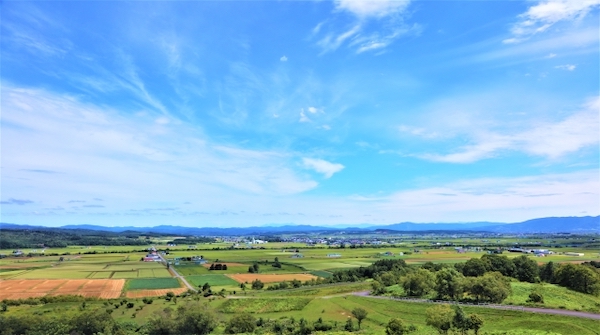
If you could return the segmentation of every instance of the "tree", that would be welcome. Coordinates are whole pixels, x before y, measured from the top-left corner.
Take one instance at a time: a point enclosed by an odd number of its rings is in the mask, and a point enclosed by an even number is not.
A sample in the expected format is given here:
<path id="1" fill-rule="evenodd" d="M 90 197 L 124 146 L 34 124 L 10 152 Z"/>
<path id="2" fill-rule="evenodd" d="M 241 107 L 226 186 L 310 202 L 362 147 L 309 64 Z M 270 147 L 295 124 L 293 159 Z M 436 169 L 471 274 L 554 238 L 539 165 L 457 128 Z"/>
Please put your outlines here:
<path id="1" fill-rule="evenodd" d="M 207 307 L 199 304 L 195 306 L 186 305 L 188 306 L 182 306 L 178 308 L 176 320 L 177 324 L 176 331 L 173 333 L 184 335 L 204 335 L 209 333 L 215 328 L 217 324 L 215 316 L 212 313 Z"/>
<path id="2" fill-rule="evenodd" d="M 499 272 L 505 276 L 510 277 L 515 277 L 517 272 L 516 266 L 513 261 L 506 256 L 504 256 L 493 254 L 486 254 L 480 258 L 488 264 L 488 271 L 495 271 Z"/>
<path id="3" fill-rule="evenodd" d="M 554 283 L 555 281 L 555 275 L 557 268 L 556 264 L 551 261 L 540 267 L 540 272 L 539 272 L 541 280 L 550 283 Z"/>
<path id="4" fill-rule="evenodd" d="M 359 330 L 360 329 L 362 321 L 366 318 L 368 313 L 365 309 L 361 308 L 356 308 L 352 310 L 352 314 L 357 320 Z"/>
<path id="5" fill-rule="evenodd" d="M 252 333 L 256 327 L 256 319 L 251 315 L 246 313 L 242 313 L 234 316 L 229 320 L 225 329 L 225 332 L 229 334 L 248 333 Z"/>
<path id="6" fill-rule="evenodd" d="M 460 331 L 461 334 L 466 334 L 470 328 L 469 318 L 468 317 L 464 312 L 460 306 L 453 306 L 454 312 L 454 314 L 452 322 L 452 326 Z"/>
<path id="7" fill-rule="evenodd" d="M 435 328 L 441 334 L 447 334 L 450 329 L 451 329 L 454 316 L 454 311 L 447 305 L 436 305 L 431 307 L 426 310 L 426 324 L 431 326 Z"/>
<path id="8" fill-rule="evenodd" d="M 456 270 L 452 268 L 444 268 L 436 273 L 435 284 L 434 288 L 437 293 L 438 299 L 442 299 L 457 300 L 462 296 L 463 290 L 464 276 Z"/>
<path id="9" fill-rule="evenodd" d="M 473 278 L 468 278 L 465 281 L 465 290 L 478 301 L 498 303 L 502 302 L 505 299 L 511 294 L 512 290 L 508 279 L 498 272 L 492 272 L 484 274 L 484 276 Z"/>
<path id="10" fill-rule="evenodd" d="M 397 318 L 392 318 L 388 323 L 385 330 L 386 334 L 387 335 L 402 335 L 408 332 L 401 320 Z"/>
<path id="11" fill-rule="evenodd" d="M 423 269 L 419 269 L 414 272 L 408 274 L 404 277 L 402 285 L 408 296 L 422 296 L 427 294 L 433 289 L 434 285 L 434 275 L 430 271 Z"/>
<path id="12" fill-rule="evenodd" d="M 483 325 L 484 321 L 483 320 L 479 315 L 475 314 L 470 314 L 469 317 L 469 329 L 471 329 L 474 331 L 475 335 L 478 335 L 479 330 Z"/>
<path id="13" fill-rule="evenodd" d="M 539 281 L 539 268 L 536 261 L 531 259 L 525 255 L 520 256 L 515 258 L 514 257 L 513 262 L 516 268 L 516 278 L 520 281 L 534 283 Z"/>
<path id="14" fill-rule="evenodd" d="M 207 281 L 202 287 L 202 291 L 205 292 L 209 290 L 210 288 L 211 290 L 211 287 L 209 283 Z"/>
<path id="15" fill-rule="evenodd" d="M 263 288 L 264 287 L 264 283 L 258 279 L 257 279 L 252 282 L 252 289 L 257 290 L 259 290 Z"/>
<path id="16" fill-rule="evenodd" d="M 352 318 L 348 318 L 345 324 L 344 329 L 347 331 L 352 332 L 354 329 L 353 320 Z"/>
<path id="17" fill-rule="evenodd" d="M 527 301 L 525 302 L 535 303 L 539 303 L 543 304 L 544 302 L 544 300 L 543 295 L 539 292 L 535 290 L 533 290 L 529 295 Z"/>
<path id="18" fill-rule="evenodd" d="M 488 270 L 488 268 L 487 264 L 484 260 L 475 258 L 472 258 L 465 262 L 462 271 L 465 276 L 470 276 L 475 277 L 484 275 Z"/>

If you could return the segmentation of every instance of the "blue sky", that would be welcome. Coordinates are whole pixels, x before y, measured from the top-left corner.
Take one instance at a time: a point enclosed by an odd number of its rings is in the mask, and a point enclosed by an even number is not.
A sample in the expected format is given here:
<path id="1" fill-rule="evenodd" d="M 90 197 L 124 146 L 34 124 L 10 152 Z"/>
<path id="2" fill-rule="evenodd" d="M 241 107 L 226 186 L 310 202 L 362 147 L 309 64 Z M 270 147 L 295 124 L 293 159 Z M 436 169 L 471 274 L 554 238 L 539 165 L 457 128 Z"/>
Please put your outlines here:
<path id="1" fill-rule="evenodd" d="M 224 226 L 279 224 L 348 225 L 411 222 L 516 222 L 537 217 L 600 215 L 599 116 L 599 0 L 547 1 L 339 1 L 333 1 L 27 2 L 5 1 L 2 5 L 1 36 L 1 222 L 55 226 L 66 224 Z"/>

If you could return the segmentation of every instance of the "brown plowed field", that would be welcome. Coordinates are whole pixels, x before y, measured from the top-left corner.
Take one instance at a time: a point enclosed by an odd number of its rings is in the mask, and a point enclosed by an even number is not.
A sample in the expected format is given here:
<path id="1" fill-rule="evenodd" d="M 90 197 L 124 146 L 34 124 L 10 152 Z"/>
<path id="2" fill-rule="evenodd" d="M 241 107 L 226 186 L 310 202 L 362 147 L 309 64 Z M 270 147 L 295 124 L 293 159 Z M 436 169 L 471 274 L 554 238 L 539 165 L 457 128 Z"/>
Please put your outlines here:
<path id="1" fill-rule="evenodd" d="M 318 277 L 308 274 L 228 274 L 227 276 L 231 278 L 240 283 L 246 282 L 250 283 L 255 280 L 258 279 L 264 283 L 268 283 L 288 281 L 295 279 L 302 281 L 305 281 L 318 278 Z"/>
<path id="2" fill-rule="evenodd" d="M 91 280 L 87 279 L 68 280 L 61 279 L 57 280 L 4 280 L 0 281 L 0 300 L 8 299 L 36 298 L 48 295 L 50 296 L 63 295 L 81 295 L 87 297 L 114 298 L 118 298 L 121 294 L 125 281 L 124 279 L 95 279 Z"/>
<path id="3" fill-rule="evenodd" d="M 176 295 L 186 292 L 189 289 L 185 288 L 178 288 L 174 289 L 168 289 L 146 290 L 139 290 L 127 291 L 126 293 L 126 297 L 131 298 L 147 297 L 164 296 L 169 292 L 173 292 Z"/>

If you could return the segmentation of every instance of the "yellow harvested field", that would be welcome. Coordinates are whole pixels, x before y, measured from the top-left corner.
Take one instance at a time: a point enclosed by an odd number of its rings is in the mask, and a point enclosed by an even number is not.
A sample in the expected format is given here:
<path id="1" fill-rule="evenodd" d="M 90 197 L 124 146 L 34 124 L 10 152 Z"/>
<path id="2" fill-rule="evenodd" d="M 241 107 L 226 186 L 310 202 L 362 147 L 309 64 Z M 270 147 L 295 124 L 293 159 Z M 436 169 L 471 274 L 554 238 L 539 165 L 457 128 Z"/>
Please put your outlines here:
<path id="1" fill-rule="evenodd" d="M 96 297 L 109 299 L 112 298 L 119 298 L 126 280 L 104 279 L 77 279 L 69 280 L 53 279 L 49 280 L 41 279 L 42 280 L 35 279 L 33 280 L 0 280 L 0 300 L 7 299 L 12 299 L 35 298 L 46 296 L 67 295 L 81 295 L 87 297 Z"/>
<path id="2" fill-rule="evenodd" d="M 250 283 L 255 280 L 258 279 L 264 283 L 270 283 L 287 281 L 291 281 L 295 279 L 302 281 L 305 281 L 319 278 L 313 275 L 301 273 L 295 274 L 249 274 L 231 274 L 225 275 L 231 278 L 240 283 L 246 282 Z"/>

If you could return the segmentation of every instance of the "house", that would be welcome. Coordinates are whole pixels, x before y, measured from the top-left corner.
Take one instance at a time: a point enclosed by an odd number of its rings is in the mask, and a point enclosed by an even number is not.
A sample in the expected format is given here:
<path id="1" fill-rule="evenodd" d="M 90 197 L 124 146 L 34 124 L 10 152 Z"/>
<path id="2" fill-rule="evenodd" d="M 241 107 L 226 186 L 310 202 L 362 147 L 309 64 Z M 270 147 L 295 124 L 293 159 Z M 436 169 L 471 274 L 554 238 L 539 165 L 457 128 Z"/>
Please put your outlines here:
<path id="1" fill-rule="evenodd" d="M 24 254 L 22 250 L 16 249 L 18 250 L 14 250 L 12 253 L 13 256 L 20 256 Z"/>

